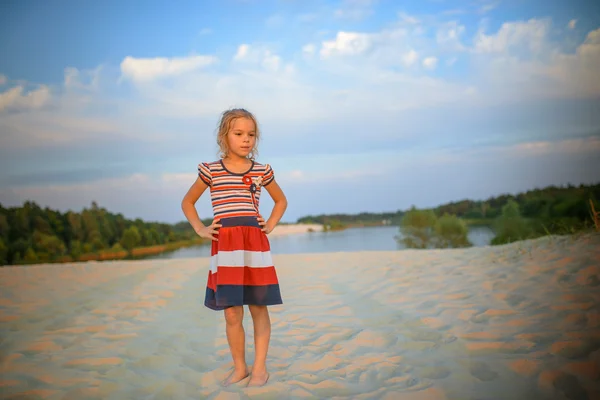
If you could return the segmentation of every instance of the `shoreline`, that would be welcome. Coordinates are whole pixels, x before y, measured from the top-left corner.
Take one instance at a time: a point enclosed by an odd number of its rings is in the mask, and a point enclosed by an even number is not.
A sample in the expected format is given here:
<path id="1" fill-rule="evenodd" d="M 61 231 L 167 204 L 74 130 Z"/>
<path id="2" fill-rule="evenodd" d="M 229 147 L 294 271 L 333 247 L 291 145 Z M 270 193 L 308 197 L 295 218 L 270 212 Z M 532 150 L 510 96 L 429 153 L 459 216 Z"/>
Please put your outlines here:
<path id="1" fill-rule="evenodd" d="M 311 229 L 314 232 L 321 232 L 323 229 L 323 225 L 317 224 L 282 224 L 275 226 L 274 230 L 267 235 L 268 237 L 281 236 L 300 234 L 311 233 Z"/>

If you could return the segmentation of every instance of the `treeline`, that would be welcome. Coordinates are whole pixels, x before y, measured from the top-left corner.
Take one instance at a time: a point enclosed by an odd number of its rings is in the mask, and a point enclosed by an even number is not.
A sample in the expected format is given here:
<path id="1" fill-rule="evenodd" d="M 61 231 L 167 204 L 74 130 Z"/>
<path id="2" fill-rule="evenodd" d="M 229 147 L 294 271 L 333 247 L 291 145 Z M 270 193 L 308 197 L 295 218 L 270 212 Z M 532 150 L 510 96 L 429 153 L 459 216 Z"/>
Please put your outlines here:
<path id="1" fill-rule="evenodd" d="M 396 211 L 398 212 L 376 213 L 364 212 L 357 214 L 329 214 L 311 215 L 302 217 L 297 220 L 297 223 L 302 224 L 320 224 L 325 226 L 329 225 L 348 226 L 377 226 L 386 224 L 393 225 L 399 225 L 405 211 Z"/>
<path id="2" fill-rule="evenodd" d="M 33 202 L 26 202 L 20 207 L 5 208 L 0 204 L 0 265 L 30 264 L 44 262 L 63 262 L 83 260 L 121 258 L 144 253 L 141 249 L 146 249 L 146 253 L 159 252 L 191 241 L 196 242 L 201 241 L 186 222 L 173 225 L 155 222 L 145 222 L 140 219 L 131 220 L 126 218 L 121 214 L 112 214 L 92 201 L 91 208 L 85 208 L 80 212 L 71 211 L 63 213 L 47 208 L 42 208 Z"/>
<path id="3" fill-rule="evenodd" d="M 571 185 L 561 186 L 549 186 L 545 188 L 532 190 L 514 195 L 510 194 L 505 194 L 478 201 L 472 200 L 464 200 L 448 203 L 429 209 L 437 218 L 447 215 L 454 216 L 461 219 L 468 225 L 475 225 L 479 224 L 493 227 L 497 218 L 501 216 L 504 208 L 509 202 L 515 203 L 519 210 L 519 215 L 532 224 L 532 229 L 536 232 L 558 233 L 567 229 L 580 229 L 589 220 L 590 214 L 589 200 L 596 202 L 600 199 L 600 184 L 588 185 L 583 185 L 576 186 Z M 386 225 L 401 225 L 404 217 L 408 210 L 399 210 L 395 212 L 377 213 L 340 214 L 308 216 L 298 219 L 298 223 L 316 223 L 325 225 L 335 223 L 336 225 L 353 226 Z"/>
<path id="4" fill-rule="evenodd" d="M 600 220 L 597 203 L 591 197 L 588 202 L 588 218 L 583 219 L 573 218 L 554 220 L 524 218 L 517 202 L 511 198 L 502 208 L 502 212 L 493 221 L 492 227 L 495 235 L 491 242 L 492 245 L 505 244 L 521 240 L 532 239 L 554 233 L 563 234 L 571 234 L 594 229 L 600 233 Z M 440 218 L 431 210 L 413 208 L 405 214 L 400 227 L 400 235 L 395 238 L 409 248 L 456 248 L 473 246 L 468 237 L 468 228 L 465 220 L 445 212 Z"/>

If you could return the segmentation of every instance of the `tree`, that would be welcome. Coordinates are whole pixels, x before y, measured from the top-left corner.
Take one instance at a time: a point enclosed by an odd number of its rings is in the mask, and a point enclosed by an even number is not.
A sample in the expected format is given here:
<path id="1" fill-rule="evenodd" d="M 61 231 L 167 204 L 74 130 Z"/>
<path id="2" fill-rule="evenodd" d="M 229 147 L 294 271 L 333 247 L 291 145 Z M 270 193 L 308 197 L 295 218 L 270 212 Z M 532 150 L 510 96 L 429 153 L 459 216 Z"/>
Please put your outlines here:
<path id="1" fill-rule="evenodd" d="M 496 236 L 492 240 L 492 244 L 503 244 L 525 239 L 531 236 L 532 230 L 526 220 L 521 216 L 519 206 L 516 201 L 511 199 L 502 208 L 502 214 L 495 220 L 495 230 Z"/>
<path id="2" fill-rule="evenodd" d="M 445 213 L 442 217 L 438 219 L 435 225 L 435 247 L 440 248 L 448 248 L 469 247 L 473 245 L 468 239 L 468 228 L 465 222 L 456 216 Z"/>
<path id="3" fill-rule="evenodd" d="M 432 245 L 436 216 L 433 210 L 418 210 L 413 206 L 402 218 L 400 230 L 401 232 L 401 238 L 396 238 L 404 243 L 407 247 L 424 249 L 429 247 Z"/>
<path id="4" fill-rule="evenodd" d="M 22 262 L 26 264 L 32 264 L 38 262 L 38 259 L 37 255 L 34 250 L 30 247 L 26 249 L 26 251 L 24 256 Z"/>
<path id="5" fill-rule="evenodd" d="M 123 248 L 127 250 L 130 255 L 133 249 L 141 241 L 141 237 L 137 227 L 132 225 L 124 231 L 123 235 L 121 239 L 121 244 Z"/>

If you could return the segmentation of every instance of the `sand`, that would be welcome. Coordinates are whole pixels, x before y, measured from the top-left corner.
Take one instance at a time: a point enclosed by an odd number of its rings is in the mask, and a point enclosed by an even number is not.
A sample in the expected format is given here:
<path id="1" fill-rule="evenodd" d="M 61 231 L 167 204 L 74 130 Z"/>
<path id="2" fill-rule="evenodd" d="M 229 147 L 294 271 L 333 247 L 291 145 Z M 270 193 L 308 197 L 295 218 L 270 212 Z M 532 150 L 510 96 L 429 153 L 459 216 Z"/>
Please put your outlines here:
<path id="1" fill-rule="evenodd" d="M 323 226 L 318 224 L 290 224 L 286 225 L 279 225 L 271 232 L 269 234 L 270 237 L 277 236 L 283 236 L 295 234 L 302 234 L 310 232 L 311 230 L 315 232 L 320 232 L 323 230 Z"/>
<path id="2" fill-rule="evenodd" d="M 272 338 L 268 362 L 271 378 L 264 388 L 244 388 L 246 381 L 224 389 L 218 383 L 232 365 L 225 337 L 223 315 L 202 307 L 208 259 L 124 261 L 0 268 L 0 369 L 0 394 L 3 399 L 230 399 L 344 398 L 361 399 L 600 399 L 600 234 L 580 237 L 546 238 L 503 246 L 447 250 L 422 250 L 290 255 L 275 255 L 285 304 L 271 308 Z M 251 319 L 246 312 L 247 359 L 250 366 L 254 356 Z"/>

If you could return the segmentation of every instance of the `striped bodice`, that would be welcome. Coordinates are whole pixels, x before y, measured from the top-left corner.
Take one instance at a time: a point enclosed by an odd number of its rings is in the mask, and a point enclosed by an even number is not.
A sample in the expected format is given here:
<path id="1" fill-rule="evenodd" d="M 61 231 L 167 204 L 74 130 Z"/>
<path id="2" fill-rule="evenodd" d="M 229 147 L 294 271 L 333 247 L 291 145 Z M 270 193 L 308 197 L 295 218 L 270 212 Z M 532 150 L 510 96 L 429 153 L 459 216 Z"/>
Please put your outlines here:
<path id="1" fill-rule="evenodd" d="M 267 185 L 273 181 L 274 177 L 273 171 L 269 164 L 262 164 L 253 161 L 249 170 L 243 173 L 235 173 L 226 169 L 222 160 L 210 162 L 204 162 L 198 165 L 198 170 L 199 176 L 210 188 L 212 206 L 215 219 L 220 219 L 232 217 L 257 216 L 258 212 L 260 196 L 262 187 Z M 253 185 L 256 189 L 253 193 L 252 189 Z"/>

